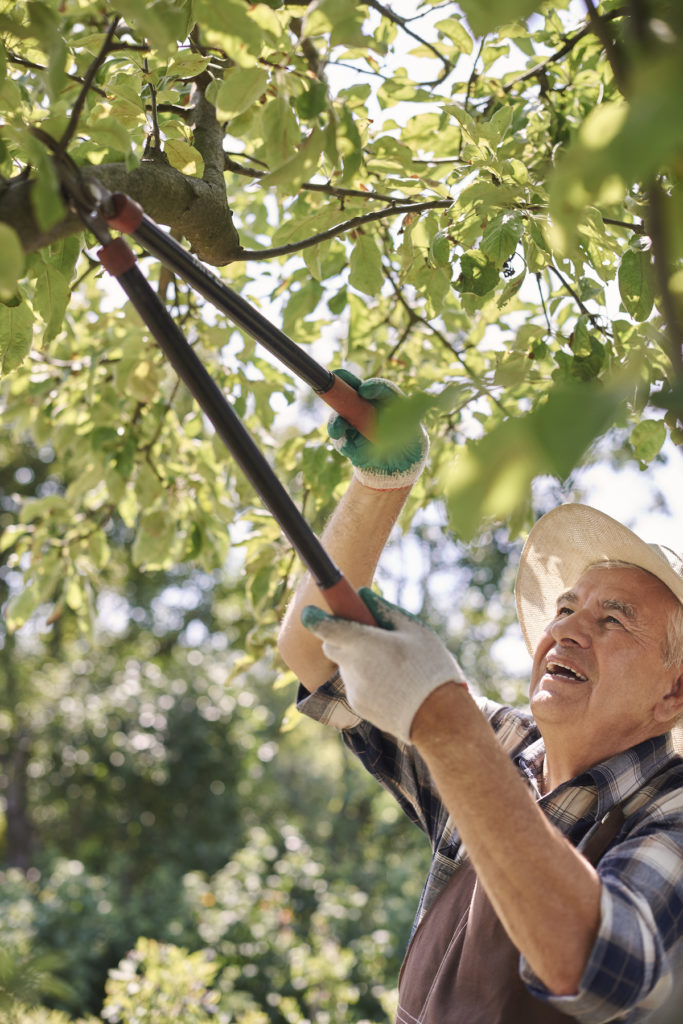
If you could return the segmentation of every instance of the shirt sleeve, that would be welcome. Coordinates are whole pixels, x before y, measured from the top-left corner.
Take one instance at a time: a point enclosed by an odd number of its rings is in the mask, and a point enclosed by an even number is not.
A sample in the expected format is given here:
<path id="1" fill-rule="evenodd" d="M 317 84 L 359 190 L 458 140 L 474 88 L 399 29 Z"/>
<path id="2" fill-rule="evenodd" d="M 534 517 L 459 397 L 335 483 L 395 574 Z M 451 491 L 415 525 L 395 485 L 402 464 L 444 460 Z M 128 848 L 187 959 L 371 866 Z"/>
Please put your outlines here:
<path id="1" fill-rule="evenodd" d="M 344 743 L 383 787 L 391 793 L 407 816 L 428 835 L 433 851 L 438 845 L 448 820 L 448 815 L 424 762 L 415 748 L 378 729 L 360 718 L 351 708 L 347 700 L 340 675 L 337 671 L 325 684 L 311 694 L 301 687 L 296 704 L 300 712 L 322 723 L 339 729 Z M 474 696 L 477 705 L 499 735 L 505 749 L 514 750 L 529 733 L 529 716 L 501 706 L 492 701 Z"/>
<path id="2" fill-rule="evenodd" d="M 683 943 L 677 941 L 683 909 L 683 797 L 679 791 L 657 801 L 624 840 L 615 844 L 600 861 L 597 868 L 602 883 L 600 927 L 577 993 L 570 996 L 552 996 L 521 957 L 521 977 L 532 993 L 582 1024 L 602 1024 L 617 1019 L 635 1023 L 642 1020 L 664 1003 L 672 992 L 674 979 L 683 959 Z"/>
<path id="3" fill-rule="evenodd" d="M 424 763 L 413 747 L 378 729 L 358 716 L 348 703 L 340 676 L 337 671 L 326 683 L 313 693 L 300 689 L 296 706 L 300 712 L 322 723 L 340 729 L 343 742 L 361 762 L 366 769 L 396 800 L 409 819 L 426 833 L 434 846 L 443 826 L 443 806 Z"/>

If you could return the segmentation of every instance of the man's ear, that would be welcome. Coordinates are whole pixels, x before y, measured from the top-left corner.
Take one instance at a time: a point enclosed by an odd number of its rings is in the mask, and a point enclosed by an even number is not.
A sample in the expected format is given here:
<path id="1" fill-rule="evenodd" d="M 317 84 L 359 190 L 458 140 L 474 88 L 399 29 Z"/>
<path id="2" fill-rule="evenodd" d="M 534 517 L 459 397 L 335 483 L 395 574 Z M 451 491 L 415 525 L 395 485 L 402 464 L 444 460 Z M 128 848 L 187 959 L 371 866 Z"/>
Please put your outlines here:
<path id="1" fill-rule="evenodd" d="M 653 710 L 655 720 L 661 723 L 668 724 L 670 728 L 675 724 L 677 719 L 683 714 L 683 671 L 674 678 L 668 691 L 657 702 Z"/>

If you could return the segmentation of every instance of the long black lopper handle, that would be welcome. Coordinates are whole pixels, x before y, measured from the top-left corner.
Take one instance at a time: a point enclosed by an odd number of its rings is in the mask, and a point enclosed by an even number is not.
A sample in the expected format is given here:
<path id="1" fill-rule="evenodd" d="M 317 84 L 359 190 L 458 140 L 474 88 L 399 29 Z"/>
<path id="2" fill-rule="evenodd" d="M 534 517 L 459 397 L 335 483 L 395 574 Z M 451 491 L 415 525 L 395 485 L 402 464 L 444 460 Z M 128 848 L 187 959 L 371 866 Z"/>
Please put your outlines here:
<path id="1" fill-rule="evenodd" d="M 368 608 L 331 559 L 242 423 L 136 264 L 134 254 L 123 239 L 119 238 L 103 246 L 98 253 L 102 265 L 117 279 L 180 378 L 197 401 L 263 503 L 278 523 L 317 584 L 333 613 L 345 618 L 374 625 L 374 620 Z"/>
<path id="2" fill-rule="evenodd" d="M 173 272 L 178 273 L 200 294 L 274 355 L 295 374 L 306 383 L 331 407 L 369 439 L 374 431 L 376 411 L 373 405 L 360 397 L 352 387 L 321 365 L 284 333 L 229 287 L 175 240 L 145 215 L 141 206 L 122 193 L 111 195 L 109 202 L 113 210 L 107 221 L 110 226 L 131 235 Z"/>

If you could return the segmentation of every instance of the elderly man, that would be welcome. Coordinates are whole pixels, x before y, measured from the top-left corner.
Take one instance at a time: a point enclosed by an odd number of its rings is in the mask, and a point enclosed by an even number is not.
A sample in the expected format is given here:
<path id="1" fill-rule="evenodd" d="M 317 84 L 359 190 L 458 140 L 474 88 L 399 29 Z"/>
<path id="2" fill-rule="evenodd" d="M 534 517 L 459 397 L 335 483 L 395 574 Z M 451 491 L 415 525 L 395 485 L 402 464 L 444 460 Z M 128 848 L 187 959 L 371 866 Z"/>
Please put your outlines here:
<path id="1" fill-rule="evenodd" d="M 610 518 L 581 504 L 557 507 L 534 525 L 522 554 L 516 587 L 520 623 L 532 657 L 529 713 L 475 698 L 454 658 L 431 630 L 367 589 L 360 591 L 382 629 L 330 617 L 310 579 L 302 582 L 283 624 L 279 650 L 302 681 L 301 711 L 342 731 L 343 739 L 430 838 L 434 856 L 399 982 L 399 1024 L 539 1024 L 646 1020 L 668 998 L 683 951 L 683 764 L 675 752 L 671 732 L 683 711 L 683 562 L 669 550 L 648 545 Z M 353 585 L 367 588 L 387 538 L 424 459 L 424 451 L 388 468 L 355 451 L 353 436 L 345 451 L 361 464 L 322 539 Z M 337 423 L 331 432 L 348 439 L 352 433 Z"/>

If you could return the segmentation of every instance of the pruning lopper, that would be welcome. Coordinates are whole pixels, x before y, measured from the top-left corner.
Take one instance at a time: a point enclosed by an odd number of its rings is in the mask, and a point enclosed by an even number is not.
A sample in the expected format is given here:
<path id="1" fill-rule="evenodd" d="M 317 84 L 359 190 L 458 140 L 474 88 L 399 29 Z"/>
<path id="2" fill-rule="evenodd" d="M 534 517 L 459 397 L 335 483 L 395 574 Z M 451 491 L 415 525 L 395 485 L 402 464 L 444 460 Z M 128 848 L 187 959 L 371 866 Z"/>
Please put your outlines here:
<path id="1" fill-rule="evenodd" d="M 56 151 L 55 166 L 70 205 L 101 244 L 98 254 L 101 263 L 117 280 L 175 370 L 190 391 L 262 501 L 274 517 L 313 578 L 334 615 L 372 625 L 376 624 L 366 605 L 333 562 L 265 458 L 167 310 L 138 267 L 136 255 L 122 237 L 112 238 L 110 228 L 130 234 L 170 269 L 186 279 L 198 291 L 267 348 L 317 392 L 332 407 L 365 435 L 371 434 L 376 410 L 346 383 L 320 365 L 157 226 L 132 199 L 121 193 L 112 194 L 93 178 L 85 178 L 67 154 Z"/>

